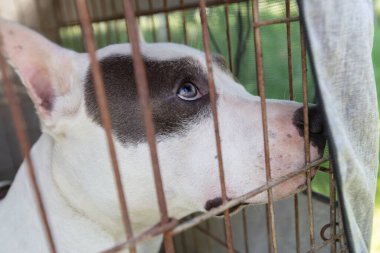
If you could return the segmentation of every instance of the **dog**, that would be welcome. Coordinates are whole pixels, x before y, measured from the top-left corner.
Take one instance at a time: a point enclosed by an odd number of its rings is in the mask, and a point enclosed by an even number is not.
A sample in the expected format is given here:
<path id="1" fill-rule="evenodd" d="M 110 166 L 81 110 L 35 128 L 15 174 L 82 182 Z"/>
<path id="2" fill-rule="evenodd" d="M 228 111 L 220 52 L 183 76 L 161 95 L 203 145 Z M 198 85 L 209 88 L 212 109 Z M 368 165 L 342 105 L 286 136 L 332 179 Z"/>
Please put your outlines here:
<path id="1" fill-rule="evenodd" d="M 96 99 L 88 55 L 65 49 L 51 42 L 39 34 L 16 23 L 1 19 L 0 33 L 2 40 L 1 52 L 19 75 L 33 102 L 41 123 L 42 135 L 30 150 L 58 252 L 99 252 L 125 240 L 121 216 L 106 139 Z M 219 200 L 221 196 L 213 119 L 210 105 L 205 54 L 188 46 L 170 43 L 144 43 L 140 45 L 146 68 L 157 139 L 158 153 L 169 216 L 178 219 L 195 212 L 206 211 L 221 204 Z M 145 138 L 141 108 L 138 102 L 130 44 L 116 44 L 97 50 L 97 57 L 101 65 L 112 124 L 112 131 L 134 234 L 138 234 L 159 222 L 159 212 L 155 190 L 148 145 Z M 259 97 L 251 95 L 235 80 L 222 61 L 215 57 L 213 63 L 227 196 L 232 199 L 266 184 L 265 161 L 260 101 Z M 39 216 L 25 161 L 21 166 L 7 195 L 0 203 L 0 251 L 18 253 L 24 252 L 39 253 L 48 252 L 45 235 Z M 271 173 L 273 180 L 304 167 L 303 115 L 301 104 L 289 101 L 267 100 Z M 317 109 L 310 109 L 310 144 L 311 161 L 321 157 L 325 145 L 321 118 Z M 285 198 L 305 188 L 306 177 L 303 173 L 273 188 L 274 200 Z M 162 237 L 157 238 L 138 245 L 138 253 L 158 252 Z M 247 200 L 247 204 L 267 203 L 267 193 L 263 192 Z"/>

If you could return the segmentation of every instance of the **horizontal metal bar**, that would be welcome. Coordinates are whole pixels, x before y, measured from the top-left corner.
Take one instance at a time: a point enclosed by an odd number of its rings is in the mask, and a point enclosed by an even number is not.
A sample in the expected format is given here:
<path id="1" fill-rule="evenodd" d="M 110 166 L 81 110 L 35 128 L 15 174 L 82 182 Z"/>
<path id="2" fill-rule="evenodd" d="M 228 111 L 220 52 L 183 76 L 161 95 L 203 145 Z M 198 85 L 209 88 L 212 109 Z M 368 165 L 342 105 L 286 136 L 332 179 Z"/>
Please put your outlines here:
<path id="1" fill-rule="evenodd" d="M 199 7 L 197 2 L 194 3 L 184 4 L 177 7 L 172 7 L 152 9 L 145 10 L 136 12 L 135 15 L 137 17 L 145 16 L 149 16 L 157 14 L 168 13 L 176 11 L 183 11 L 191 9 L 196 9 Z M 295 17 L 285 18 L 270 20 L 266 20 L 257 22 L 257 26 L 265 26 L 269 25 L 282 23 L 289 22 L 299 21 L 299 16 Z M 93 18 L 92 22 L 94 23 L 112 21 L 118 19 L 125 19 L 122 13 L 108 17 L 98 18 Z M 210 0 L 206 2 L 208 7 L 215 7 L 220 6 L 225 4 L 225 0 Z M 79 20 L 74 20 L 76 21 L 62 22 L 61 28 L 80 24 Z M 245 2 L 247 0 L 234 0 L 229 2 L 231 4 Z"/>
<path id="2" fill-rule="evenodd" d="M 195 3 L 181 4 L 173 7 L 163 7 L 155 9 L 153 9 L 149 8 L 148 10 L 136 11 L 135 14 L 136 17 L 145 16 L 150 16 L 156 14 L 168 13 L 176 11 L 181 11 L 191 9 L 196 9 L 199 7 L 198 2 L 193 2 Z M 102 22 L 111 21 L 117 19 L 124 19 L 124 15 L 121 13 L 119 14 L 102 18 L 94 18 L 93 21 L 94 23 L 98 22 Z M 225 0 L 210 0 L 206 2 L 208 7 L 221 5 L 225 4 Z M 62 22 L 62 27 L 72 26 L 74 25 L 78 25 L 80 24 L 79 20 L 74 20 L 76 21 L 66 22 Z M 247 0 L 234 0 L 236 1 L 232 1 L 235 3 L 245 2 Z"/>
<path id="3" fill-rule="evenodd" d="M 135 237 L 130 240 L 123 242 L 109 249 L 103 251 L 100 253 L 111 253 L 118 252 L 130 246 L 135 246 L 139 243 L 145 241 L 146 241 L 154 237 L 172 229 L 179 223 L 176 219 L 171 219 L 168 223 L 164 223 L 164 224 L 159 223 L 153 227 L 143 232 L 139 235 Z"/>
<path id="4" fill-rule="evenodd" d="M 178 234 L 220 213 L 224 212 L 224 210 L 228 209 L 237 205 L 254 196 L 280 184 L 311 169 L 315 168 L 330 159 L 328 157 L 324 157 L 313 162 L 297 171 L 288 174 L 280 178 L 274 180 L 239 197 L 231 200 L 222 205 L 207 212 L 201 215 L 195 217 L 177 226 L 178 222 L 177 220 L 173 219 L 168 223 L 164 224 L 160 223 L 153 227 L 143 232 L 139 235 L 135 237 L 130 240 L 123 242 L 109 249 L 101 252 L 104 253 L 111 253 L 119 251 L 131 245 L 136 245 L 136 244 L 150 239 L 155 236 L 160 234 L 172 230 L 172 235 Z"/>
<path id="5" fill-rule="evenodd" d="M 267 184 L 253 190 L 237 198 L 233 199 L 222 205 L 218 207 L 213 209 L 206 213 L 196 217 L 191 220 L 185 222 L 176 227 L 173 231 L 173 234 L 177 234 L 206 220 L 224 211 L 225 210 L 235 206 L 242 203 L 246 200 L 252 197 L 286 181 L 300 174 L 304 173 L 309 170 L 316 167 L 322 163 L 328 160 L 328 158 L 322 158 L 313 162 L 299 170 L 288 174 L 284 176 L 269 182 Z"/>
<path id="6" fill-rule="evenodd" d="M 284 23 L 293 22 L 299 21 L 299 16 L 296 17 L 284 18 L 265 20 L 254 22 L 254 27 L 259 27 L 271 25 Z"/>
<path id="7" fill-rule="evenodd" d="M 336 236 L 329 239 L 325 241 L 319 245 L 314 247 L 315 248 L 311 248 L 308 252 L 307 250 L 307 253 L 311 253 L 315 252 L 332 243 L 336 240 L 340 238 L 339 237 L 343 236 L 343 233 L 341 233 L 337 235 Z"/>

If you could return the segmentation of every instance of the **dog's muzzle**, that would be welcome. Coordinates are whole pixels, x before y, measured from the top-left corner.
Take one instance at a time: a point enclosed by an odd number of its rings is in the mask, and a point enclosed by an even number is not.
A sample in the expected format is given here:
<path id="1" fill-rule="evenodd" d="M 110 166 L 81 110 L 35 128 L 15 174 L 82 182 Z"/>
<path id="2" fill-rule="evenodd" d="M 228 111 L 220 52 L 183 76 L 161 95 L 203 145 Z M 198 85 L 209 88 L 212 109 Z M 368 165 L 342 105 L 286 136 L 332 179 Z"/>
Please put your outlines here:
<path id="1" fill-rule="evenodd" d="M 323 153 L 326 142 L 326 138 L 323 123 L 323 118 L 321 113 L 317 106 L 313 105 L 308 107 L 309 129 L 309 133 L 310 143 L 314 146 L 318 148 L 318 152 L 321 156 Z M 304 134 L 304 119 L 303 106 L 294 112 L 293 119 L 293 123 L 296 127 L 299 133 L 303 138 Z"/>

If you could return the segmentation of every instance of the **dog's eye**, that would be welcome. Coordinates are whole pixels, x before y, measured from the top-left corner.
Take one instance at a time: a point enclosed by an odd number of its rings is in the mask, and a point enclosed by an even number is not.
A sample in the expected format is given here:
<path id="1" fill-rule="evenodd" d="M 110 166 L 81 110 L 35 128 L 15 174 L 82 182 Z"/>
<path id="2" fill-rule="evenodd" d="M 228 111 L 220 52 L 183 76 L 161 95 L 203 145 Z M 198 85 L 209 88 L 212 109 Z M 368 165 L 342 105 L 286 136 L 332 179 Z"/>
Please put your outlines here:
<path id="1" fill-rule="evenodd" d="M 189 82 L 185 82 L 187 83 L 182 84 L 177 91 L 177 96 L 182 99 L 185 100 L 195 100 L 201 97 L 201 95 L 197 87 L 193 84 Z"/>

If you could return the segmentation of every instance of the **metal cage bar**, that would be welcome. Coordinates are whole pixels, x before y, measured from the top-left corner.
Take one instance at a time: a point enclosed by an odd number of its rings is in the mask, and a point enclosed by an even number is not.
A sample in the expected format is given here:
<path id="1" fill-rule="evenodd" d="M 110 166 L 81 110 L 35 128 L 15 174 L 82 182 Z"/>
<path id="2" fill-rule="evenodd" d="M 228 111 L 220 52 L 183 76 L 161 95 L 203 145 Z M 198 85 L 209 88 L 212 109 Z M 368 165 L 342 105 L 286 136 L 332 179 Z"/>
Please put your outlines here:
<path id="1" fill-rule="evenodd" d="M 170 219 L 168 214 L 164 190 L 161 176 L 159 163 L 156 142 L 155 132 L 152 109 L 149 96 L 148 82 L 146 72 L 145 66 L 141 52 L 137 26 L 134 13 L 131 2 L 131 0 L 124 0 L 124 11 L 126 23 L 128 30 L 132 51 L 133 64 L 139 100 L 143 113 L 146 138 L 149 146 L 156 191 L 161 218 L 161 224 L 170 224 Z M 174 245 L 171 232 L 164 232 L 164 241 L 166 253 L 174 253 Z"/>
<path id="2" fill-rule="evenodd" d="M 305 42 L 305 38 L 302 22 L 300 22 L 300 31 L 301 57 L 302 79 L 302 86 L 303 102 L 304 134 L 305 156 L 305 163 L 308 164 L 310 163 L 310 150 L 309 127 L 308 103 L 307 74 L 306 49 Z M 306 174 L 307 180 L 307 186 L 308 208 L 308 216 L 310 239 L 310 243 L 312 250 L 315 246 L 314 222 L 313 211 L 312 195 L 311 184 L 311 173 L 309 170 Z"/>
<path id="3" fill-rule="evenodd" d="M 206 5 L 205 0 L 200 0 L 199 2 L 202 30 L 203 45 L 204 47 L 206 58 L 209 94 L 213 119 L 215 134 L 217 154 L 219 173 L 220 184 L 223 203 L 226 203 L 228 199 L 226 187 L 225 182 L 224 167 L 222 153 L 222 149 L 221 145 L 220 136 L 218 114 L 216 103 L 217 98 L 216 95 L 216 91 L 213 74 L 212 59 L 210 47 L 209 42 L 209 35 L 207 19 L 206 10 Z M 225 230 L 228 248 L 229 253 L 233 253 L 234 251 L 231 223 L 228 208 L 224 212 L 224 220 Z"/>
<path id="4" fill-rule="evenodd" d="M 5 60 L 0 50 L 0 66 L 1 73 L 3 80 L 4 92 L 9 104 L 10 112 L 11 110 L 12 120 L 16 131 L 16 135 L 19 142 L 20 150 L 22 154 L 25 159 L 27 170 L 32 188 L 37 202 L 38 213 L 42 222 L 43 229 L 45 233 L 48 244 L 49 251 L 52 253 L 57 253 L 56 246 L 47 214 L 45 204 L 42 196 L 40 187 L 36 175 L 36 170 L 30 154 L 29 152 L 30 148 L 30 144 L 25 130 L 25 121 L 19 104 L 19 100 L 15 93 L 13 89 L 12 84 L 7 71 Z M 0 49 L 1 49 L 3 45 L 2 38 L 0 35 Z"/>
<path id="5" fill-rule="evenodd" d="M 168 3 L 167 1 L 169 0 L 163 0 L 164 12 L 165 17 L 166 33 L 167 39 L 170 43 L 172 40 L 170 26 L 168 10 Z"/>
<path id="6" fill-rule="evenodd" d="M 133 238 L 133 234 L 129 216 L 127 204 L 122 181 L 114 143 L 112 137 L 112 125 L 105 93 L 103 78 L 99 62 L 96 57 L 96 51 L 93 33 L 91 25 L 91 20 L 86 0 L 77 0 L 76 2 L 81 21 L 86 49 L 90 58 L 91 72 L 93 77 L 97 102 L 98 103 L 102 122 L 106 135 L 109 153 L 114 174 L 114 179 L 116 183 L 118 198 L 121 210 L 122 218 L 127 239 Z M 131 245 L 130 252 L 136 252 L 135 247 Z"/>
<path id="7" fill-rule="evenodd" d="M 188 45 L 188 42 L 187 27 L 186 15 L 185 14 L 186 10 L 184 8 L 184 0 L 180 0 L 180 5 L 182 9 L 181 11 L 182 25 L 183 34 L 184 42 L 185 45 Z"/>
<path id="8" fill-rule="evenodd" d="M 232 53 L 231 37 L 230 30 L 229 13 L 229 4 L 230 4 L 229 0 L 225 0 L 224 10 L 226 23 L 226 33 L 228 49 L 228 57 L 229 67 L 232 74 L 233 72 Z"/>
<path id="9" fill-rule="evenodd" d="M 221 145 L 219 133 L 218 113 L 216 105 L 216 92 L 213 77 L 212 58 L 210 50 L 206 8 L 206 0 L 200 0 L 195 4 L 185 4 L 184 0 L 179 0 L 180 7 L 175 9 L 168 6 L 167 0 L 163 0 L 163 8 L 154 10 L 152 0 L 148 1 L 149 11 L 140 11 L 136 1 L 136 14 L 133 8 L 132 0 L 123 0 L 124 15 L 116 18 L 125 20 L 131 47 L 139 100 L 143 109 L 144 126 L 151 157 L 156 191 L 160 212 L 160 223 L 136 236 L 133 235 L 128 213 L 128 208 L 119 171 L 115 149 L 112 137 L 111 123 L 104 91 L 102 75 L 96 53 L 92 24 L 103 21 L 107 21 L 107 31 L 114 23 L 117 40 L 121 41 L 116 19 L 95 19 L 91 20 L 86 0 L 75 0 L 79 11 L 80 22 L 75 24 L 81 24 L 86 48 L 89 54 L 96 93 L 100 111 L 105 131 L 118 194 L 126 237 L 126 241 L 102 252 L 118 252 L 128 247 L 131 252 L 136 252 L 136 244 L 148 240 L 157 235 L 164 234 L 164 242 L 166 253 L 175 253 L 173 236 L 193 227 L 232 252 L 238 252 L 234 249 L 229 209 L 260 193 L 268 192 L 267 218 L 269 234 L 270 252 L 278 252 L 274 214 L 272 188 L 288 180 L 301 174 L 306 174 L 307 180 L 308 216 L 310 239 L 310 252 L 316 252 L 329 244 L 332 252 L 337 252 L 337 240 L 341 250 L 345 250 L 343 230 L 338 227 L 338 232 L 335 223 L 341 226 L 336 205 L 334 182 L 331 165 L 329 170 L 330 196 L 330 238 L 316 246 L 314 231 L 313 210 L 311 184 L 311 171 L 328 159 L 323 158 L 310 163 L 310 154 L 307 88 L 307 70 L 306 51 L 303 28 L 300 22 L 300 34 L 303 100 L 305 164 L 304 168 L 277 179 L 271 179 L 270 162 L 270 153 L 268 139 L 268 127 L 266 111 L 264 72 L 260 28 L 266 26 L 278 24 L 286 24 L 289 84 L 289 99 L 294 100 L 291 31 L 291 23 L 300 21 L 299 17 L 291 17 L 290 12 L 290 0 L 285 0 L 286 16 L 282 18 L 266 20 L 259 20 L 259 0 L 252 0 L 254 42 L 258 89 L 261 100 L 261 107 L 267 183 L 249 192 L 231 200 L 227 198 Z M 198 7 L 200 11 L 204 48 L 206 57 L 209 92 L 214 125 L 220 184 L 223 201 L 222 205 L 205 213 L 178 224 L 176 220 L 169 218 L 158 159 L 152 110 L 149 97 L 148 84 L 143 58 L 141 54 L 136 20 L 136 16 L 151 15 L 152 39 L 157 42 L 156 27 L 153 14 L 164 13 L 167 39 L 171 41 L 171 35 L 169 17 L 171 11 L 182 10 L 182 26 L 184 43 L 188 44 L 188 39 L 185 10 Z M 26 159 L 39 206 L 39 212 L 42 218 L 51 251 L 55 253 L 55 247 L 39 190 L 30 156 L 28 152 L 29 147 L 24 130 L 24 125 L 20 110 L 15 99 L 5 67 L 4 59 L 0 55 L 0 65 L 4 80 L 5 92 L 9 101 L 22 151 Z M 233 71 L 231 37 L 229 19 L 229 4 L 243 2 L 242 0 L 231 1 L 227 0 L 208 1 L 208 6 L 224 5 L 224 13 L 226 21 L 226 34 L 228 42 L 228 52 L 229 68 Z M 210 232 L 209 222 L 204 229 L 198 224 L 224 211 L 225 242 Z M 300 252 L 299 210 L 298 195 L 294 196 L 296 247 L 296 252 Z M 249 252 L 246 211 L 244 208 L 242 218 L 245 252 Z M 111 9 L 115 12 L 116 8 L 115 1 L 112 1 Z M 186 238 L 181 233 L 181 241 L 183 246 Z M 111 41 L 110 34 L 107 34 L 107 44 Z M 100 36 L 98 36 L 98 45 L 101 45 Z M 103 10 L 105 2 L 101 1 Z"/>
<path id="10" fill-rule="evenodd" d="M 268 133 L 268 126 L 266 104 L 265 95 L 265 91 L 263 59 L 263 54 L 261 44 L 261 39 L 260 26 L 257 26 L 257 22 L 259 22 L 259 5 L 258 0 L 252 0 L 252 10 L 254 33 L 254 42 L 256 65 L 256 76 L 257 80 L 258 92 L 260 97 L 262 125 L 263 129 L 265 162 L 265 166 L 266 176 L 267 183 L 272 180 L 271 174 L 270 159 L 270 155 Z M 270 239 L 269 238 L 271 248 L 269 252 L 278 253 L 277 244 L 276 231 L 274 218 L 273 197 L 272 188 L 267 190 L 268 196 L 268 210 L 267 215 Z"/>

